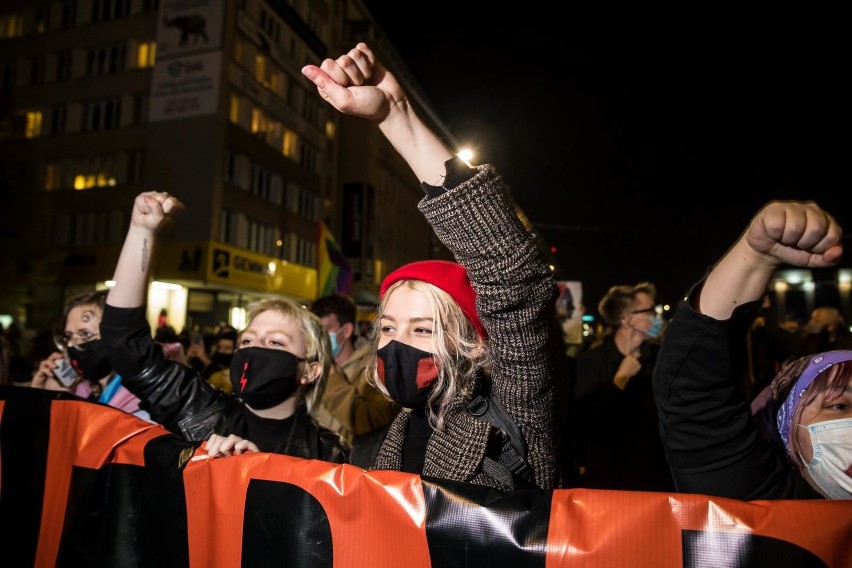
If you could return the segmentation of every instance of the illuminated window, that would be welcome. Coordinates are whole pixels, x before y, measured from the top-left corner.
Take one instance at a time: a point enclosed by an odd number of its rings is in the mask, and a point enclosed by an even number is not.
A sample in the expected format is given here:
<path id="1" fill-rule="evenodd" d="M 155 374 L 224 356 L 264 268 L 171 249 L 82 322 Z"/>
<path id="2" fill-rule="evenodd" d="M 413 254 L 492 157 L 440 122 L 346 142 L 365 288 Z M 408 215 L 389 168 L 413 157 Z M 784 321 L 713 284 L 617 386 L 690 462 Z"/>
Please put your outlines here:
<path id="1" fill-rule="evenodd" d="M 239 123 L 240 111 L 240 99 L 235 95 L 231 95 L 230 106 L 229 118 L 231 122 L 235 123 Z"/>
<path id="2" fill-rule="evenodd" d="M 252 109 L 251 133 L 265 133 L 268 128 L 268 118 L 263 111 L 263 110 L 256 107 Z"/>
<path id="3" fill-rule="evenodd" d="M 25 137 L 28 138 L 34 138 L 39 136 L 41 132 L 42 114 L 40 111 L 32 111 L 26 113 Z"/>
<path id="4" fill-rule="evenodd" d="M 238 64 L 242 65 L 243 61 L 244 53 L 244 45 L 242 41 L 236 38 L 234 45 L 234 59 Z"/>
<path id="5" fill-rule="evenodd" d="M 285 129 L 283 139 L 282 153 L 289 158 L 294 158 L 298 152 L 298 134 L 288 129 Z"/>
<path id="6" fill-rule="evenodd" d="M 46 165 L 45 169 L 44 190 L 54 190 L 60 188 L 61 172 L 60 164 L 53 163 Z"/>
<path id="7" fill-rule="evenodd" d="M 278 72 L 274 72 L 271 74 L 269 87 L 274 93 L 279 93 L 281 88 L 282 82 L 282 74 Z"/>
<path id="8" fill-rule="evenodd" d="M 255 77 L 257 81 L 268 87 L 269 83 L 268 76 L 269 68 L 265 57 L 261 55 L 257 55 L 255 59 Z"/>
<path id="9" fill-rule="evenodd" d="M 153 66 L 155 62 L 156 48 L 156 42 L 144 42 L 138 45 L 137 60 L 137 66 L 141 68 L 145 68 Z"/>
<path id="10" fill-rule="evenodd" d="M 48 23 L 49 11 L 50 11 L 48 6 L 43 5 L 37 7 L 35 11 L 34 26 L 36 33 L 43 33 L 47 31 Z"/>
<path id="11" fill-rule="evenodd" d="M 0 39 L 18 37 L 23 35 L 23 15 L 8 15 L 0 16 Z"/>

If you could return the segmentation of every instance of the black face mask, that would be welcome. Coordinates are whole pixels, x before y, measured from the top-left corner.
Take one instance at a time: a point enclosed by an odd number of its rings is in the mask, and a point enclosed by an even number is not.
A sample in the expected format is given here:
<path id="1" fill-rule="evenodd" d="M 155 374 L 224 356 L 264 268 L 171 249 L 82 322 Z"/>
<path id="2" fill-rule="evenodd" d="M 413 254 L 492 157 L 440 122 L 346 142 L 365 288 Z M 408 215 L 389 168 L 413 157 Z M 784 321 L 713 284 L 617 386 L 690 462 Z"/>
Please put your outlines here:
<path id="1" fill-rule="evenodd" d="M 393 340 L 377 351 L 377 373 L 379 378 L 384 384 L 391 398 L 401 407 L 415 409 L 425 407 L 433 384 L 437 378 L 438 372 L 432 353 Z"/>
<path id="2" fill-rule="evenodd" d="M 211 358 L 212 362 L 225 367 L 230 367 L 233 358 L 233 354 L 224 354 L 216 353 Z"/>
<path id="3" fill-rule="evenodd" d="M 258 347 L 248 347 L 237 350 L 234 354 L 230 366 L 230 380 L 234 390 L 251 408 L 259 410 L 267 409 L 286 401 L 297 389 L 298 363 L 304 360 L 287 351 Z"/>
<path id="4" fill-rule="evenodd" d="M 85 379 L 92 382 L 96 382 L 113 372 L 113 368 L 108 357 L 107 350 L 102 340 L 98 339 L 84 343 L 86 344 L 83 350 L 71 345 L 67 350 L 69 359 L 77 372 Z"/>

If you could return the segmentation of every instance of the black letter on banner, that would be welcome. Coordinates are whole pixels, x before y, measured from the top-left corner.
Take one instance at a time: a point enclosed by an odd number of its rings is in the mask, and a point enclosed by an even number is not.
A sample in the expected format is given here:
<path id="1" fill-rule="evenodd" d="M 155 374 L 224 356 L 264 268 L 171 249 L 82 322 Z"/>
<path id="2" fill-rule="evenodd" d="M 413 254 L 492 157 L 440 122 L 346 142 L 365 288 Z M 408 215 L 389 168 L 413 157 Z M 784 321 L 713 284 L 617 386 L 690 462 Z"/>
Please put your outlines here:
<path id="1" fill-rule="evenodd" d="M 787 541 L 759 535 L 728 532 L 688 531 L 682 531 L 683 567 L 688 568 L 729 567 L 734 568 L 826 568 L 825 563 L 811 552 Z"/>
<path id="2" fill-rule="evenodd" d="M 544 567 L 552 496 L 552 491 L 540 490 L 522 490 L 504 493 L 491 488 L 430 478 L 421 477 L 425 496 L 427 515 L 426 532 L 432 566 L 449 567 L 489 566 Z"/>
<path id="3" fill-rule="evenodd" d="M 333 547 L 330 523 L 322 506 L 318 500 L 298 486 L 283 482 L 251 479 L 247 490 L 243 528 L 242 553 L 242 566 L 278 566 L 333 567 Z"/>
<path id="4" fill-rule="evenodd" d="M 70 398 L 68 395 L 59 397 L 55 392 L 14 386 L 0 387 L 0 398 L 7 400 L 0 425 L 0 443 L 2 470 L 0 474 L 0 526 L 1 542 L 11 546 L 4 547 L 3 566 L 33 566 L 35 561 L 43 504 L 49 437 L 51 401 L 55 398 Z"/>

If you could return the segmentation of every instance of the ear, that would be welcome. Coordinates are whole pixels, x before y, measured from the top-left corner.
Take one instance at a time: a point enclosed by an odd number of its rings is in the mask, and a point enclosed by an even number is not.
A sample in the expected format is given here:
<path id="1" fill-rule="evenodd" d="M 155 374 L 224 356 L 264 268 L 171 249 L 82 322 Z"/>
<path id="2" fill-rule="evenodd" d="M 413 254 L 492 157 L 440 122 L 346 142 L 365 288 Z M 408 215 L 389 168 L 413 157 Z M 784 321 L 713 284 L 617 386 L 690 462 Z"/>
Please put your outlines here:
<path id="1" fill-rule="evenodd" d="M 340 326 L 338 333 L 341 337 L 343 341 L 339 340 L 338 339 L 338 343 L 343 343 L 349 340 L 353 337 L 355 328 L 353 323 L 347 323 Z"/>
<path id="2" fill-rule="evenodd" d="M 300 384 L 310 384 L 317 380 L 322 374 L 322 366 L 319 362 L 316 361 L 312 362 L 304 362 L 304 371 L 300 379 Z"/>

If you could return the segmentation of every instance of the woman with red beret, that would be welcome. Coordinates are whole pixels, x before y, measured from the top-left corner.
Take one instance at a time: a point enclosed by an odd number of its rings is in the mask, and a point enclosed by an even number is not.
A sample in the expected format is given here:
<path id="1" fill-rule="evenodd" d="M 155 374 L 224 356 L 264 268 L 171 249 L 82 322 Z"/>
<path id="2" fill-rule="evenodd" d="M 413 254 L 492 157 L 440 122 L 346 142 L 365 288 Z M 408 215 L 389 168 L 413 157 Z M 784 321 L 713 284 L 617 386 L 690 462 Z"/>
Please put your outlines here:
<path id="1" fill-rule="evenodd" d="M 555 305 L 558 289 L 539 242 L 523 225 L 507 188 L 491 166 L 470 167 L 461 160 L 418 118 L 394 76 L 376 61 L 370 47 L 362 43 L 336 59 L 304 67 L 302 73 L 316 85 L 321 96 L 341 112 L 374 121 L 421 181 L 425 194 L 418 207 L 443 243 L 452 251 L 458 263 L 433 260 L 411 263 L 389 273 L 380 286 L 381 301 L 371 339 L 376 353 L 368 370 L 375 385 L 403 408 L 387 429 L 356 442 L 351 461 L 366 468 L 402 471 L 507 490 L 527 486 L 547 489 L 557 486 L 557 391 L 564 375 L 561 336 L 556 324 Z M 486 393 L 490 404 L 502 406 L 516 428 L 512 441 L 529 463 L 529 475 L 500 468 L 500 453 L 511 425 L 500 428 L 471 409 L 471 401 Z"/>

